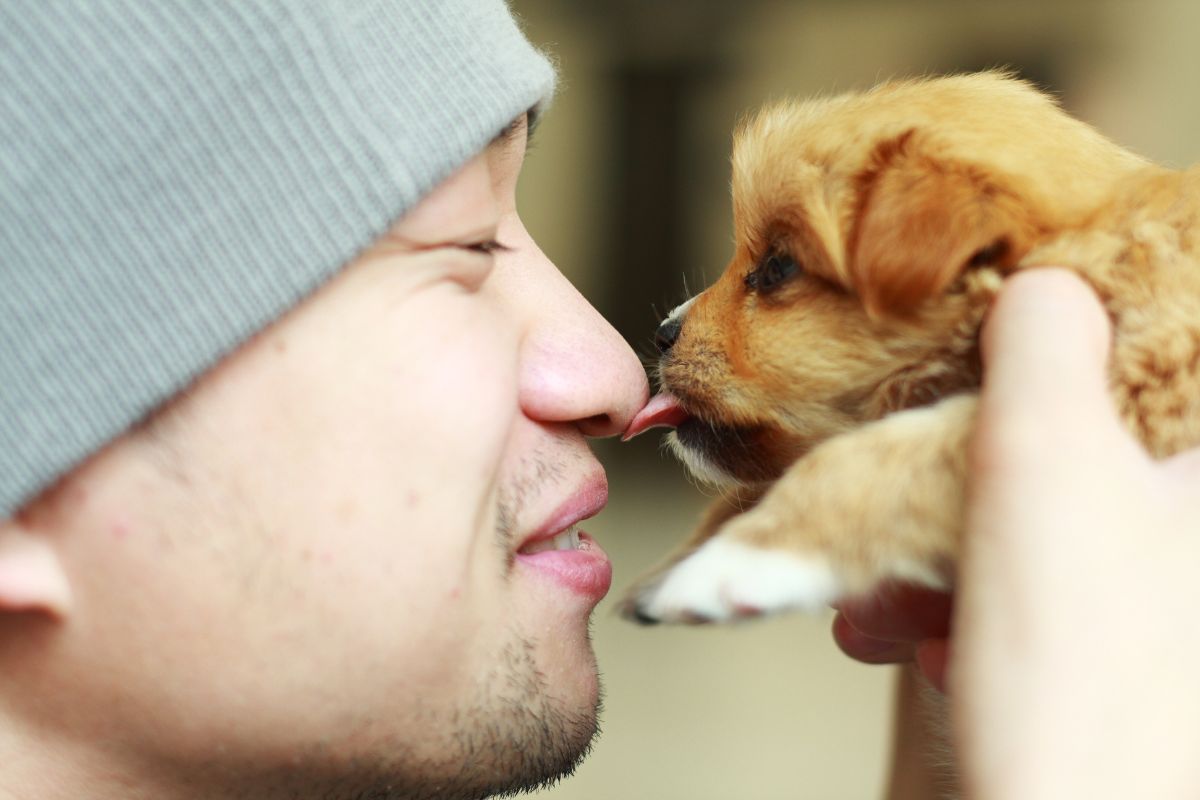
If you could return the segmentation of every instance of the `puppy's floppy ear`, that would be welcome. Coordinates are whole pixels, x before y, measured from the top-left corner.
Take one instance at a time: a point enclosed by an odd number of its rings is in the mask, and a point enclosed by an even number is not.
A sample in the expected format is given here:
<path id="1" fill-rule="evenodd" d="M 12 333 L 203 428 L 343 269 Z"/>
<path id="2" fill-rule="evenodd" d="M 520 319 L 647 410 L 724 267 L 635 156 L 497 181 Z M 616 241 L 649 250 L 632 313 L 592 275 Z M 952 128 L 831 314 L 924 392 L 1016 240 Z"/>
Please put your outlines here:
<path id="1" fill-rule="evenodd" d="M 876 147 L 871 164 L 858 177 L 858 211 L 850 241 L 851 278 L 870 315 L 904 314 L 924 300 L 940 293 L 969 265 L 991 263 L 1009 266 L 1026 250 L 1033 231 L 1028 214 L 1014 194 L 980 167 L 939 159 L 921 152 L 919 137 L 913 129 Z"/>

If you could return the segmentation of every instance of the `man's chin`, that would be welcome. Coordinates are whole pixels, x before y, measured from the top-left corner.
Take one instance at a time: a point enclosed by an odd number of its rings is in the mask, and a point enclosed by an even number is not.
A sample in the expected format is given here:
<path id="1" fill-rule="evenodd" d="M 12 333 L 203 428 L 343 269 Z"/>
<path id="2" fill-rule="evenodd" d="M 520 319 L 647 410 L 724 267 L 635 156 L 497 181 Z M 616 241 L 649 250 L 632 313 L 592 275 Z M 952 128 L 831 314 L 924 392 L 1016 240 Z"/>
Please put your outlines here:
<path id="1" fill-rule="evenodd" d="M 469 755 L 462 762 L 473 766 L 479 781 L 476 792 L 465 797 L 485 797 L 551 786 L 574 771 L 590 751 L 599 730 L 603 694 L 587 624 L 582 631 L 535 642 L 518 637 L 507 647 L 497 668 L 510 690 L 498 694 L 494 690 L 487 702 L 466 718 L 475 720 L 469 731 L 460 731 L 459 738 Z"/>
<path id="2" fill-rule="evenodd" d="M 596 706 L 588 713 L 571 722 L 572 729 L 567 732 L 559 747 L 552 753 L 544 753 L 545 758 L 526 774 L 516 778 L 499 792 L 491 791 L 479 796 L 486 797 L 505 792 L 526 791 L 547 788 L 572 775 L 589 754 L 599 733 L 600 703 L 598 699 Z"/>
<path id="3" fill-rule="evenodd" d="M 400 761 L 377 765 L 378 771 L 368 768 L 366 758 L 354 758 L 354 773 L 339 776 L 310 774 L 299 783 L 294 772 L 274 786 L 295 790 L 278 794 L 262 793 L 254 796 L 265 798 L 302 797 L 354 798 L 367 797 L 383 800 L 483 800 L 490 797 L 515 795 L 547 788 L 572 774 L 591 750 L 597 733 L 601 704 L 598 698 L 594 706 L 572 713 L 535 708 L 508 708 L 507 719 L 460 714 L 452 745 L 445 748 L 438 758 L 395 754 Z"/>
<path id="4" fill-rule="evenodd" d="M 602 701 L 601 684 L 587 626 L 576 620 L 565 626 L 559 621 L 539 637 L 524 636 L 515 626 L 486 660 L 479 663 L 478 683 L 455 702 L 422 715 L 420 730 L 406 729 L 390 748 L 371 748 L 379 754 L 390 753 L 389 763 L 379 763 L 374 782 L 359 785 L 359 794 L 330 793 L 316 796 L 419 800 L 463 800 L 510 795 L 549 786 L 571 774 L 590 751 L 597 733 Z"/>
<path id="5" fill-rule="evenodd" d="M 575 713 L 553 712 L 548 716 L 530 711 L 529 722 L 542 728 L 536 736 L 525 738 L 523 742 L 509 740 L 503 754 L 496 752 L 489 771 L 480 761 L 475 762 L 475 785 L 469 788 L 463 785 L 461 794 L 446 791 L 446 783 L 441 784 L 438 791 L 429 795 L 430 800 L 482 800 L 489 797 L 506 796 L 547 788 L 570 776 L 590 753 L 599 731 L 599 719 L 602 708 L 602 692 L 596 691 L 594 705 Z"/>

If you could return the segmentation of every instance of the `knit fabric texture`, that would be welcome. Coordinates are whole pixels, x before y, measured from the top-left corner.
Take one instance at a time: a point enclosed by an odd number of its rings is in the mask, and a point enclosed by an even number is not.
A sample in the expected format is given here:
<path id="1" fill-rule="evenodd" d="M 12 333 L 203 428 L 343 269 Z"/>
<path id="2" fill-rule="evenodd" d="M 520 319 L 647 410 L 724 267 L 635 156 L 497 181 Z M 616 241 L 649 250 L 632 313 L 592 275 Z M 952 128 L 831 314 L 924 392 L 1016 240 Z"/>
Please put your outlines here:
<path id="1" fill-rule="evenodd" d="M 11 0 L 0 5 L 0 519 L 142 418 L 331 277 L 436 184 L 480 151 L 516 116 L 549 99 L 555 81 L 552 66 L 525 39 L 502 0 L 226 0 L 219 2 L 115 0 Z"/>

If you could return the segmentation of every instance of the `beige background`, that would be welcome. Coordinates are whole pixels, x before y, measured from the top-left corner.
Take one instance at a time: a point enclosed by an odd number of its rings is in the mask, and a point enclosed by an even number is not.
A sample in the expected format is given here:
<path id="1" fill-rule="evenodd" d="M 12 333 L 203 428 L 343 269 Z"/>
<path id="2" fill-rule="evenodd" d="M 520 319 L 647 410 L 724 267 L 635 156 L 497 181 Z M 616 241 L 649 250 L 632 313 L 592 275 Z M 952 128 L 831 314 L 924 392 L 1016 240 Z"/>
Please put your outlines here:
<path id="1" fill-rule="evenodd" d="M 729 247 L 727 172 L 729 138 L 738 116 L 770 99 L 862 87 L 889 76 L 1011 65 L 1059 92 L 1070 109 L 1135 151 L 1179 167 L 1200 158 L 1200 55 L 1194 39 L 1200 28 L 1200 3 L 1158 0 L 958 2 L 637 0 L 511 0 L 531 37 L 559 58 L 563 86 L 538 135 L 521 187 L 523 214 L 536 239 L 583 292 L 609 314 L 645 319 L 645 330 L 625 330 L 643 354 L 659 312 L 684 298 L 684 280 L 695 289 L 720 271 Z M 792 617 L 730 629 L 640 629 L 614 618 L 611 597 L 599 609 L 593 632 L 607 690 L 604 731 L 592 755 L 575 776 L 539 796 L 551 800 L 742 800 L 870 798 L 879 796 L 887 763 L 890 671 L 853 664 L 837 652 L 828 635 L 829 618 Z M 678 209 L 652 208 L 648 213 L 678 212 L 666 250 L 676 256 L 668 266 L 613 258 L 622 232 L 613 176 L 620 173 L 619 131 L 630 129 L 617 75 L 678 73 L 693 67 L 691 89 L 678 114 Z M 602 446 L 612 479 L 612 506 L 588 527 L 611 554 L 616 568 L 615 594 L 684 535 L 705 500 L 648 436 L 624 447 Z"/>

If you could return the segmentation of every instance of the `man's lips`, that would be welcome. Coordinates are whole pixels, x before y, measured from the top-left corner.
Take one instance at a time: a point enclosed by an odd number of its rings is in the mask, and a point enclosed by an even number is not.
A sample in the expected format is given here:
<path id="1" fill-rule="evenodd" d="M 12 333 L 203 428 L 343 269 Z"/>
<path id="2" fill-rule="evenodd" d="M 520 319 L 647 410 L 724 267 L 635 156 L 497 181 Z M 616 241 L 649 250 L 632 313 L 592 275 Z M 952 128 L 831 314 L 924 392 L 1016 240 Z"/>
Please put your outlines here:
<path id="1" fill-rule="evenodd" d="M 622 441 L 626 441 L 650 429 L 658 427 L 666 427 L 675 428 L 688 420 L 690 416 L 682 407 L 676 397 L 666 392 L 661 392 L 650 399 L 644 408 L 637 413 L 622 436 Z"/>
<path id="2" fill-rule="evenodd" d="M 537 543 L 558 536 L 580 521 L 593 517 L 601 511 L 608 502 L 608 488 L 606 475 L 602 470 L 587 479 L 565 500 L 528 536 L 519 545 L 518 552 L 528 549 Z"/>
<path id="3" fill-rule="evenodd" d="M 535 570 L 574 592 L 597 602 L 606 594 L 611 585 L 612 567 L 608 557 L 592 537 L 574 527 L 581 521 L 595 515 L 606 505 L 608 496 L 607 481 L 603 472 L 599 472 L 583 484 L 554 511 L 546 519 L 536 530 L 521 543 L 516 555 L 517 563 Z"/>
<path id="4" fill-rule="evenodd" d="M 578 530 L 576 544 L 572 549 L 553 549 L 530 553 L 517 552 L 516 563 L 534 570 L 569 590 L 590 600 L 592 605 L 598 602 L 607 594 L 612 582 L 612 565 L 606 553 L 588 534 Z"/>

